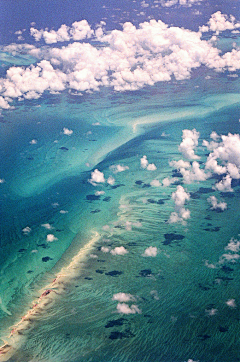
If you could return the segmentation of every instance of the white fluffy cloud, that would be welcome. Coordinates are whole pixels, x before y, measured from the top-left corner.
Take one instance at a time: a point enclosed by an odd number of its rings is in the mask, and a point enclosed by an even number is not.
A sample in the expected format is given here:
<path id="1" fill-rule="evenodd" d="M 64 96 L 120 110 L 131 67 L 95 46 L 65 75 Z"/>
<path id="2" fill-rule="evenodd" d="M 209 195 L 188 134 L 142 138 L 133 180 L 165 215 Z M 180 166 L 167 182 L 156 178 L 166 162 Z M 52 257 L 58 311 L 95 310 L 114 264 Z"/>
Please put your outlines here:
<path id="1" fill-rule="evenodd" d="M 219 11 L 215 12 L 217 13 L 212 14 L 207 24 L 207 26 L 200 27 L 200 31 L 205 32 L 210 31 L 217 32 L 221 32 L 227 30 L 233 30 L 240 27 L 240 23 L 237 23 L 235 17 L 232 15 L 228 16 L 224 14 L 223 14 Z"/>
<path id="2" fill-rule="evenodd" d="M 199 159 L 200 157 L 196 155 L 195 155 L 194 151 L 195 149 L 198 145 L 198 140 L 200 135 L 199 132 L 196 131 L 196 129 L 190 130 L 186 129 L 182 131 L 182 141 L 178 148 L 181 153 L 188 159 Z"/>
<path id="3" fill-rule="evenodd" d="M 131 304 L 131 307 L 125 303 L 118 303 L 117 305 L 117 309 L 118 313 L 127 314 L 134 314 L 139 313 L 137 314 L 141 313 L 141 311 L 138 307 L 138 306 L 133 304 L 132 306 Z"/>
<path id="4" fill-rule="evenodd" d="M 24 234 L 24 235 L 28 235 L 31 231 L 31 228 L 27 226 L 28 227 L 23 228 L 22 231 Z"/>
<path id="5" fill-rule="evenodd" d="M 110 169 L 115 173 L 123 172 L 124 171 L 129 169 L 129 167 L 127 166 L 123 166 L 119 164 L 118 165 L 114 165 L 110 166 Z"/>
<path id="6" fill-rule="evenodd" d="M 220 71 L 228 70 L 233 71 L 240 69 L 240 50 L 235 48 L 225 54 L 215 47 L 211 41 L 202 40 L 202 32 L 195 32 L 187 29 L 169 26 L 161 21 L 152 20 L 143 23 L 137 28 L 129 22 L 125 23 L 122 30 L 114 30 L 106 34 L 99 27 L 95 36 L 98 41 L 102 43 L 102 47 L 81 41 L 92 36 L 93 32 L 86 21 L 74 22 L 70 28 L 63 24 L 57 31 L 39 30 L 31 27 L 31 32 L 36 40 L 44 39 L 49 45 L 59 41 L 73 40 L 74 42 L 62 47 L 46 46 L 37 48 L 29 45 L 24 45 L 24 50 L 41 61 L 37 64 L 26 67 L 12 67 L 8 70 L 5 78 L 0 79 L 0 105 L 4 108 L 9 108 L 9 102 L 14 98 L 23 97 L 27 99 L 37 99 L 46 91 L 54 93 L 68 89 L 80 92 L 92 90 L 97 91 L 102 86 L 112 87 L 116 91 L 137 90 L 147 85 L 151 85 L 161 81 L 170 81 L 173 77 L 177 80 L 189 79 L 192 70 L 204 66 Z M 210 19 L 215 19 L 216 29 L 221 29 L 220 19 L 226 16 L 221 14 Z M 179 0 L 179 4 L 190 4 L 194 0 Z M 193 149 L 185 154 L 190 157 L 191 153 L 195 157 Z M 15 51 L 17 45 L 10 48 Z M 195 137 L 192 141 L 196 141 Z"/>
<path id="7" fill-rule="evenodd" d="M 48 223 L 44 223 L 46 224 L 42 224 L 41 226 L 48 230 L 52 230 L 54 228 Z"/>
<path id="8" fill-rule="evenodd" d="M 140 160 L 141 167 L 145 169 L 146 167 L 147 169 L 148 163 L 147 157 L 145 154 Z"/>
<path id="9" fill-rule="evenodd" d="M 48 242 L 52 242 L 57 240 L 59 239 L 52 234 L 48 234 L 46 240 Z"/>
<path id="10" fill-rule="evenodd" d="M 110 185 L 114 185 L 115 181 L 115 179 L 111 176 L 109 176 L 107 180 L 107 183 Z"/>
<path id="11" fill-rule="evenodd" d="M 229 174 L 228 176 L 227 174 L 227 176 L 223 178 L 220 182 L 215 184 L 215 188 L 220 191 L 223 192 L 233 192 L 233 190 L 231 186 L 232 179 Z"/>
<path id="12" fill-rule="evenodd" d="M 69 136 L 71 136 L 73 133 L 74 132 L 70 129 L 64 127 L 63 130 L 63 134 Z"/>
<path id="13" fill-rule="evenodd" d="M 132 295 L 128 293 L 119 292 L 119 293 L 114 294 L 112 298 L 112 300 L 116 301 L 123 302 L 135 301 L 135 297 Z"/>
<path id="14" fill-rule="evenodd" d="M 155 257 L 157 254 L 157 247 L 153 247 L 151 246 L 147 248 L 142 255 L 148 257 Z"/>
<path id="15" fill-rule="evenodd" d="M 171 7 L 177 5 L 190 7 L 194 4 L 201 4 L 199 3 L 203 0 L 161 0 L 159 1 L 161 5 L 161 6 L 166 7 Z"/>
<path id="16" fill-rule="evenodd" d="M 217 198 L 215 196 L 211 196 L 206 200 L 211 204 L 211 208 L 214 210 L 220 210 L 224 211 L 227 207 L 227 203 L 223 202 L 218 202 Z"/>
<path id="17" fill-rule="evenodd" d="M 91 179 L 88 181 L 94 185 L 97 183 L 104 183 L 105 181 L 104 174 L 100 171 L 97 169 L 96 169 L 92 172 L 91 173 Z"/>
<path id="18" fill-rule="evenodd" d="M 169 185 L 176 183 L 174 182 L 178 181 L 178 178 L 175 177 L 171 178 L 167 178 L 169 177 L 165 178 L 162 180 L 162 183 L 165 188 L 166 187 L 171 186 Z"/>
<path id="19" fill-rule="evenodd" d="M 149 171 L 155 171 L 157 169 L 156 165 L 152 163 L 153 164 L 149 164 L 148 159 L 147 161 L 147 157 L 145 154 L 140 160 L 141 167 L 148 170 Z"/>
<path id="20" fill-rule="evenodd" d="M 128 250 L 124 249 L 126 248 L 122 246 L 118 247 L 116 247 L 109 252 L 113 255 L 124 255 L 128 253 Z"/>
<path id="21" fill-rule="evenodd" d="M 42 30 L 44 29 L 38 30 L 33 27 L 30 30 L 30 34 L 34 37 L 36 41 L 40 41 L 41 38 L 43 38 L 46 44 L 50 44 L 72 40 L 77 41 L 89 38 L 93 35 L 94 31 L 91 28 L 86 20 L 84 20 L 77 22 L 77 21 L 72 24 L 72 27 L 69 27 L 64 24 L 60 27 L 57 31 L 53 30 L 48 31 L 48 29 Z"/>
<path id="22" fill-rule="evenodd" d="M 176 191 L 172 193 L 172 199 L 174 200 L 175 206 L 175 211 L 171 213 L 170 217 L 168 221 L 170 223 L 183 222 L 188 219 L 190 218 L 190 211 L 184 207 L 185 201 L 189 200 L 190 199 L 190 195 L 184 189 L 181 185 L 178 185 Z"/>
<path id="23" fill-rule="evenodd" d="M 161 184 L 159 180 L 155 179 L 151 181 L 150 184 L 150 185 L 154 187 L 158 187 L 162 185 Z"/>

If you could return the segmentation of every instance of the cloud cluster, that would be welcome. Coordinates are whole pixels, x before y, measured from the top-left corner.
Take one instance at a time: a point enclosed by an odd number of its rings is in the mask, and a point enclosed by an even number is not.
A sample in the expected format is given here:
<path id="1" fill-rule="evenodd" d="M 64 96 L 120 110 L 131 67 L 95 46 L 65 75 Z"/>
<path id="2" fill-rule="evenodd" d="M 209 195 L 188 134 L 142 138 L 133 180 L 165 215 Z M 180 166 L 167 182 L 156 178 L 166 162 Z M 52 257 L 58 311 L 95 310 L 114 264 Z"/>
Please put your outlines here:
<path id="1" fill-rule="evenodd" d="M 134 301 L 137 299 L 132 295 L 127 293 L 123 293 L 121 292 L 113 295 L 112 300 L 114 301 L 118 301 L 117 308 L 118 313 L 125 314 L 136 314 L 136 313 L 140 314 L 141 312 L 137 305 L 133 304 L 130 306 L 127 304 L 125 303 L 129 302 Z"/>
<path id="2" fill-rule="evenodd" d="M 219 11 L 215 12 L 217 13 L 212 14 L 206 26 L 199 27 L 201 32 L 206 32 L 210 31 L 219 33 L 220 32 L 228 30 L 232 30 L 240 28 L 240 23 L 238 23 L 233 15 L 228 16 L 224 14 L 223 14 Z"/>
<path id="3" fill-rule="evenodd" d="M 183 222 L 188 219 L 190 218 L 190 211 L 184 207 L 185 202 L 190 199 L 190 195 L 184 189 L 181 185 L 178 185 L 176 191 L 172 193 L 172 199 L 174 200 L 175 206 L 175 211 L 171 213 L 170 217 L 168 221 L 170 223 Z"/>
<path id="4" fill-rule="evenodd" d="M 91 179 L 88 181 L 95 186 L 98 183 L 104 183 L 105 181 L 104 174 L 100 171 L 97 169 L 96 169 L 92 172 L 91 173 Z"/>
<path id="5" fill-rule="evenodd" d="M 154 163 L 150 164 L 149 163 L 147 159 L 147 157 L 145 154 L 140 160 L 141 167 L 148 170 L 149 171 L 155 171 L 157 168 L 155 164 Z"/>
<path id="6" fill-rule="evenodd" d="M 231 185 L 232 179 L 240 179 L 240 138 L 239 134 L 233 134 L 229 133 L 228 135 L 222 135 L 220 142 L 216 142 L 210 146 L 212 151 L 209 155 L 206 162 L 205 167 L 206 168 L 219 175 L 227 174 L 220 182 L 215 185 L 216 189 L 220 191 L 226 192 L 233 191 Z M 209 148 L 208 145 L 209 145 L 206 140 L 203 144 Z"/>
<path id="7" fill-rule="evenodd" d="M 174 77 L 177 81 L 189 78 L 193 69 L 203 66 L 220 71 L 228 70 L 233 71 L 240 69 L 240 50 L 236 49 L 223 54 L 210 41 L 202 40 L 202 33 L 191 31 L 187 29 L 169 26 L 161 21 L 152 20 L 140 24 L 138 28 L 129 22 L 125 23 L 122 30 L 114 30 L 105 34 L 100 26 L 95 33 L 94 38 L 97 42 L 82 42 L 82 39 L 86 39 L 94 34 L 86 21 L 74 22 L 70 28 L 63 24 L 57 31 L 38 30 L 31 27 L 31 32 L 36 40 L 44 39 L 49 44 L 59 41 L 73 40 L 74 42 L 61 47 L 46 46 L 38 48 L 26 45 L 25 50 L 31 55 L 41 60 L 37 64 L 26 67 L 9 67 L 5 78 L 0 79 L 0 105 L 4 108 L 9 108 L 9 102 L 15 98 L 37 99 L 46 91 L 54 93 L 67 89 L 79 92 L 99 90 L 101 86 L 111 87 L 116 91 L 137 90 L 147 85 L 151 85 L 161 81 L 169 81 Z M 228 24 L 225 15 L 218 12 L 211 16 L 216 24 L 215 29 L 222 29 L 220 19 L 225 18 L 225 29 Z M 12 52 L 20 46 L 11 46 Z M 190 4 L 190 0 L 183 2 Z M 213 29 L 213 24 L 208 25 Z M 101 41 L 102 46 L 98 46 Z"/>
<path id="8" fill-rule="evenodd" d="M 161 5 L 161 6 L 166 7 L 171 7 L 177 5 L 190 7 L 194 4 L 198 4 L 203 0 L 161 0 L 159 1 Z"/>
<path id="9" fill-rule="evenodd" d="M 63 42 L 72 40 L 77 41 L 82 40 L 87 38 L 91 38 L 94 33 L 90 26 L 86 20 L 81 20 L 83 21 L 74 22 L 71 27 L 66 26 L 65 24 L 61 25 L 61 26 L 57 31 L 53 30 L 48 31 L 48 29 L 43 30 L 45 29 L 38 30 L 34 28 L 35 27 L 30 28 L 30 34 L 34 37 L 36 41 L 40 41 L 42 37 L 43 38 L 46 44 L 51 44 L 59 42 Z"/>

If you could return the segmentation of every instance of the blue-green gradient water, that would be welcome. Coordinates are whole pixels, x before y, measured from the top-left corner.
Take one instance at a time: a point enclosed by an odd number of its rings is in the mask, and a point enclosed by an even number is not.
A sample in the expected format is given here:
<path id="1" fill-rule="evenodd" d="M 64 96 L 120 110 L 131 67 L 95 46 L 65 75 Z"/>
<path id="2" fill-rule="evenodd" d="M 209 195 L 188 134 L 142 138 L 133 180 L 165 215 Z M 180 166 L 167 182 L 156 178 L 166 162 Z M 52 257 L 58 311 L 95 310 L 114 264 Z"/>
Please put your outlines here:
<path id="1" fill-rule="evenodd" d="M 238 80 L 218 74 L 215 81 L 218 85 L 217 93 L 214 83 L 197 76 L 183 82 L 170 82 L 131 93 L 113 94 L 105 90 L 78 98 L 68 95 L 42 97 L 39 108 L 31 101 L 3 114 L 1 125 L 1 175 L 6 181 L 0 185 L 1 209 L 0 338 L 11 343 L 7 337 L 11 329 L 32 306 L 33 301 L 39 297 L 42 289 L 52 281 L 63 266 L 67 266 L 71 260 L 97 231 L 101 237 L 77 267 L 75 276 L 66 283 L 64 291 L 56 295 L 53 303 L 43 309 L 14 344 L 15 352 L 9 361 L 57 362 L 61 361 L 130 362 L 144 361 L 181 362 L 191 360 L 205 362 L 234 362 L 239 360 L 239 305 L 240 301 L 239 282 L 239 262 L 226 262 L 213 268 L 207 266 L 218 262 L 231 238 L 239 238 L 239 183 L 235 183 L 233 193 L 221 193 L 213 189 L 216 179 L 212 178 L 187 185 L 180 179 L 169 186 L 151 187 L 152 180 L 175 177 L 169 161 L 182 159 L 178 146 L 181 142 L 182 130 L 195 128 L 200 134 L 198 153 L 204 163 L 207 157 L 206 149 L 201 146 L 203 139 L 209 140 L 212 130 L 220 134 L 239 133 L 240 101 Z M 185 223 L 168 224 L 168 219 L 175 206 L 171 197 L 176 188 L 179 183 L 192 195 L 187 205 L 192 217 Z M 130 293 L 135 299 L 127 305 L 137 305 L 139 314 L 119 314 L 113 295 L 118 293 Z M 95 186 L 88 182 L 95 168 L 104 173 L 105 179 L 113 175 L 116 184 L 99 184 Z M 207 199 L 211 194 L 228 203 L 227 210 L 221 213 L 211 209 Z M 153 172 L 140 168 L 140 158 L 144 155 L 158 168 Z M 143 256 L 145 248 L 157 246 L 158 254 L 153 257 Z M 114 255 L 109 251 L 122 246 L 128 251 L 125 255 Z M 114 173 L 111 165 L 129 166 L 124 172 Z M 64 126 L 73 131 L 71 137 L 63 134 Z M 236 308 L 229 307 L 225 302 L 235 299 Z M 47 241 L 47 234 L 55 235 L 52 242 Z M 97 196 L 96 191 L 105 192 Z"/>

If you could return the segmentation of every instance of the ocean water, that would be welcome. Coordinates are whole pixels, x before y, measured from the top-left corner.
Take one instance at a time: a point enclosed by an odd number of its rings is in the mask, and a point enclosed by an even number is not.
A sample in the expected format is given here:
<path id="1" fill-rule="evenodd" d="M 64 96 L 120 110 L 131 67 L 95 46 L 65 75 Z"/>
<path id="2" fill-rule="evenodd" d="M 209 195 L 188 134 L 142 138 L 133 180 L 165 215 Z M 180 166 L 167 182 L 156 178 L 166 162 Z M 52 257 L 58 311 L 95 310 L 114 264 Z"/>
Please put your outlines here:
<path id="1" fill-rule="evenodd" d="M 199 145 L 196 152 L 204 163 L 207 157 L 206 148 L 202 147 L 202 140 L 209 140 L 212 130 L 219 134 L 238 133 L 240 112 L 239 81 L 218 73 L 210 83 L 197 74 L 190 80 L 154 86 L 133 93 L 113 94 L 104 89 L 99 92 L 78 97 L 67 94 L 43 97 L 40 102 L 30 101 L 3 115 L 1 125 L 1 165 L 0 176 L 4 175 L 5 182 L 1 184 L 1 238 L 0 339 L 11 346 L 11 355 L 1 358 L 14 362 L 57 362 L 62 361 L 129 362 L 143 361 L 182 362 L 190 359 L 205 362 L 234 362 L 239 360 L 239 261 L 218 264 L 231 238 L 239 239 L 239 182 L 234 183 L 234 192 L 221 193 L 212 188 L 218 179 L 214 178 L 185 185 L 181 177 L 169 186 L 151 186 L 152 181 L 176 176 L 176 171 L 169 165 L 169 161 L 182 159 L 179 149 L 183 129 L 195 129 L 200 132 Z M 168 220 L 175 207 L 171 196 L 180 183 L 192 195 L 186 206 L 191 211 L 191 218 L 184 223 L 169 224 Z M 52 290 L 46 304 L 30 316 L 27 324 L 21 320 L 48 287 Z M 94 169 L 100 170 L 106 179 L 112 175 L 116 183 L 92 185 L 89 180 Z M 227 211 L 219 212 L 211 209 L 207 199 L 211 194 L 228 203 Z M 118 293 L 132 294 L 126 303 L 131 313 L 119 313 L 117 300 L 112 297 Z M 139 159 L 144 156 L 158 168 L 152 171 L 141 168 Z M 89 245 L 69 273 L 66 268 L 85 245 Z M 151 246 L 158 249 L 154 257 L 144 255 L 145 249 Z M 112 165 L 128 166 L 124 172 L 113 173 Z M 114 255 L 115 247 L 125 247 L 125 255 Z M 9 337 L 10 330 L 19 322 L 18 332 Z M 74 131 L 71 136 L 63 135 L 64 126 Z M 234 298 L 237 308 L 230 307 L 225 303 Z M 59 272 L 61 283 L 53 283 Z M 53 240 L 46 239 L 48 234 L 53 235 Z M 96 232 L 98 237 L 90 244 Z"/>

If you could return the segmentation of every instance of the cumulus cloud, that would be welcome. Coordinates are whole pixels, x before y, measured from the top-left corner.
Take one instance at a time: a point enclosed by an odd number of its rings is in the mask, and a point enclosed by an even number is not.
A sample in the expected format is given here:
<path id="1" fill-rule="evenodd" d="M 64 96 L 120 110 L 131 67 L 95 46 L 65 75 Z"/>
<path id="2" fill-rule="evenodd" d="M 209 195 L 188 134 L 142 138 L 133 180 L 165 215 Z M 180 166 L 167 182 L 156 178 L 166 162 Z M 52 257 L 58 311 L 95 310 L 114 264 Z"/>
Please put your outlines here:
<path id="1" fill-rule="evenodd" d="M 137 314 L 141 313 L 141 311 L 138 307 L 138 306 L 133 304 L 132 306 L 131 304 L 131 307 L 125 303 L 118 303 L 117 305 L 117 309 L 118 313 L 125 314 L 134 314 L 139 313 Z"/>
<path id="2" fill-rule="evenodd" d="M 228 244 L 225 248 L 225 250 L 227 250 L 231 251 L 235 253 L 239 252 L 240 248 L 240 241 L 237 240 L 233 238 L 231 238 L 230 242 Z"/>
<path id="3" fill-rule="evenodd" d="M 164 178 L 162 181 L 163 186 L 166 187 L 171 186 L 169 185 L 176 183 L 174 182 L 178 181 L 178 178 L 174 177 L 172 178 L 166 177 L 168 178 Z"/>
<path id="4" fill-rule="evenodd" d="M 52 230 L 54 228 L 48 223 L 44 223 L 46 224 L 42 224 L 41 226 L 48 230 Z"/>
<path id="5" fill-rule="evenodd" d="M 140 160 L 141 167 L 145 169 L 146 167 L 147 169 L 148 163 L 147 157 L 145 154 Z"/>
<path id="6" fill-rule="evenodd" d="M 104 174 L 100 171 L 97 169 L 96 169 L 92 172 L 91 173 L 91 179 L 89 181 L 91 184 L 96 185 L 96 183 L 104 183 L 105 181 Z"/>
<path id="7" fill-rule="evenodd" d="M 105 194 L 105 191 L 96 191 L 95 194 L 95 196 L 100 196 Z"/>
<path id="8" fill-rule="evenodd" d="M 110 169 L 115 173 L 123 172 L 124 171 L 129 169 L 129 167 L 127 166 L 123 166 L 119 164 L 118 165 L 114 165 L 110 166 Z"/>
<path id="9" fill-rule="evenodd" d="M 4 108 L 9 108 L 9 102 L 14 98 L 23 97 L 27 99 L 37 99 L 46 91 L 54 93 L 68 89 L 79 92 L 99 90 L 101 86 L 111 87 L 116 91 L 132 91 L 162 81 L 169 81 L 174 77 L 177 81 L 189 78 L 193 69 L 203 66 L 220 71 L 235 71 L 240 68 L 240 50 L 235 48 L 225 53 L 221 53 L 219 49 L 214 46 L 212 42 L 201 39 L 203 33 L 191 31 L 187 29 L 169 26 L 161 21 L 152 20 L 140 24 L 138 28 L 129 22 L 123 24 L 122 30 L 113 30 L 106 34 L 100 27 L 95 35 L 97 40 L 103 44 L 100 46 L 81 41 L 90 37 L 94 34 L 86 20 L 73 23 L 70 28 L 64 24 L 56 31 L 31 28 L 31 33 L 36 40 L 44 39 L 48 44 L 53 44 L 58 41 L 64 41 L 73 40 L 74 42 L 62 47 L 46 46 L 37 48 L 33 46 L 25 45 L 23 49 L 31 55 L 41 60 L 38 64 L 27 67 L 9 67 L 5 78 L 0 79 L 0 86 L 1 92 L 0 105 Z M 178 0 L 182 5 L 191 4 L 193 0 Z M 216 29 L 221 29 L 220 20 L 215 16 Z M 193 151 L 186 152 L 187 157 L 197 158 Z M 230 24 L 232 20 L 227 20 Z M 208 26 L 213 28 L 213 24 Z M 16 45 L 12 48 L 16 49 Z"/>
<path id="10" fill-rule="evenodd" d="M 115 181 L 115 179 L 111 176 L 109 176 L 107 180 L 107 183 L 110 185 L 114 185 Z"/>
<path id="11" fill-rule="evenodd" d="M 128 253 L 128 251 L 124 248 L 126 247 L 121 246 L 120 247 L 116 247 L 109 252 L 113 255 L 124 255 Z"/>
<path id="12" fill-rule="evenodd" d="M 155 164 L 153 162 L 152 164 L 148 164 L 147 169 L 149 171 L 155 171 L 157 168 Z"/>
<path id="13" fill-rule="evenodd" d="M 224 14 L 223 14 L 219 11 L 215 12 L 217 13 L 212 14 L 207 24 L 207 26 L 203 26 L 198 29 L 202 32 L 206 32 L 211 31 L 219 33 L 220 32 L 228 30 L 233 30 L 240 27 L 240 23 L 237 23 L 235 17 L 232 15 L 228 16 Z"/>
<path id="14" fill-rule="evenodd" d="M 170 223 L 183 222 L 188 219 L 190 218 L 190 212 L 189 210 L 184 208 L 185 201 L 189 200 L 190 199 L 190 195 L 184 189 L 181 185 L 178 185 L 176 191 L 172 193 L 172 199 L 174 200 L 175 206 L 175 211 L 171 213 L 170 217 L 168 221 Z"/>
<path id="15" fill-rule="evenodd" d="M 94 32 L 86 20 L 84 20 L 77 22 L 77 21 L 73 23 L 71 27 L 69 27 L 64 24 L 62 24 L 60 28 L 57 31 L 53 30 L 48 31 L 48 29 L 43 30 L 45 29 L 37 30 L 37 29 L 33 27 L 30 29 L 30 33 L 34 38 L 36 41 L 40 41 L 42 37 L 43 38 L 46 44 L 50 44 L 72 40 L 77 41 L 89 38 L 93 35 Z"/>
<path id="16" fill-rule="evenodd" d="M 207 200 L 211 205 L 211 209 L 216 210 L 220 210 L 224 211 L 227 207 L 227 203 L 223 202 L 218 202 L 217 198 L 214 196 L 210 196 Z"/>
<path id="17" fill-rule="evenodd" d="M 154 187 L 158 187 L 162 185 L 161 184 L 159 180 L 155 179 L 151 181 L 150 184 L 150 185 Z"/>
<path id="18" fill-rule="evenodd" d="M 63 134 L 69 136 L 73 134 L 73 131 L 70 129 L 64 127 L 63 130 Z"/>
<path id="19" fill-rule="evenodd" d="M 190 7 L 194 4 L 201 4 L 199 3 L 203 0 L 160 0 L 160 3 L 162 7 L 171 7 L 177 5 Z"/>
<path id="20" fill-rule="evenodd" d="M 120 302 L 125 302 L 134 301 L 136 300 L 134 296 L 128 293 L 124 293 L 120 292 L 118 293 L 117 293 L 113 295 L 112 300 Z"/>
<path id="21" fill-rule="evenodd" d="M 59 239 L 52 234 L 48 234 L 46 240 L 48 242 L 52 242 L 57 240 Z"/>
<path id="22" fill-rule="evenodd" d="M 157 247 L 153 247 L 151 246 L 147 248 L 142 255 L 142 256 L 151 257 L 155 257 L 157 254 Z"/>
<path id="23" fill-rule="evenodd" d="M 230 307 L 232 308 L 236 308 L 236 304 L 235 299 L 231 299 L 227 300 L 226 304 Z"/>
<path id="24" fill-rule="evenodd" d="M 186 129 L 182 131 L 182 141 L 178 148 L 181 153 L 188 159 L 199 159 L 200 157 L 196 155 L 195 155 L 194 151 L 195 149 L 198 145 L 198 141 L 200 134 L 200 133 L 195 130 L 197 129 L 190 130 Z"/>
<path id="25" fill-rule="evenodd" d="M 239 134 L 233 134 L 229 133 L 228 135 L 222 135 L 221 140 L 214 149 L 209 155 L 206 164 L 206 168 L 212 169 L 215 173 L 222 174 L 227 172 L 231 177 L 236 179 L 240 178 L 240 172 L 239 174 L 240 166 L 240 138 Z M 217 160 L 223 163 L 223 166 L 218 164 Z"/>
<path id="26" fill-rule="evenodd" d="M 32 139 L 29 143 L 33 145 L 36 144 L 37 144 L 37 140 L 36 139 Z"/>
<path id="27" fill-rule="evenodd" d="M 179 170 L 183 177 L 184 182 L 188 184 L 189 184 L 195 181 L 204 181 L 211 176 L 211 173 L 205 173 L 205 170 L 200 168 L 200 164 L 196 161 L 194 161 L 191 166 L 190 169 L 186 169 L 182 167 L 181 166 Z"/>
<path id="28" fill-rule="evenodd" d="M 22 231 L 24 234 L 24 235 L 28 235 L 31 231 L 31 228 L 27 226 L 28 227 L 23 228 Z"/>
<path id="29" fill-rule="evenodd" d="M 233 190 L 231 186 L 232 179 L 229 174 L 228 176 L 227 174 L 227 176 L 223 178 L 220 182 L 215 184 L 215 188 L 220 191 L 223 192 L 233 192 Z"/>
<path id="30" fill-rule="evenodd" d="M 107 247 L 102 246 L 101 249 L 102 252 L 107 253 L 111 250 Z"/>
<path id="31" fill-rule="evenodd" d="M 147 161 L 147 157 L 145 154 L 140 160 L 140 164 L 142 168 L 147 169 L 149 171 L 155 171 L 157 169 L 156 165 L 152 163 L 153 164 L 149 164 L 148 159 Z"/>

